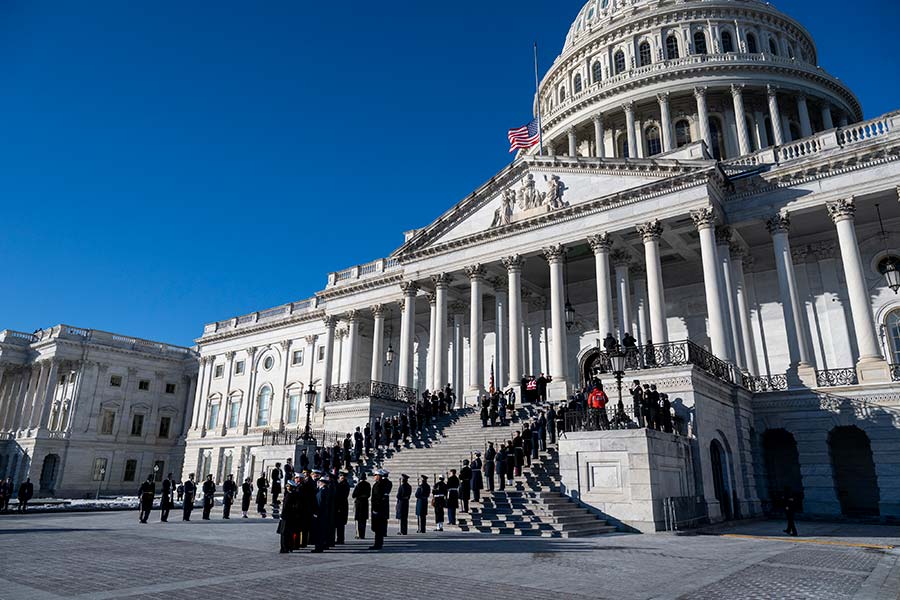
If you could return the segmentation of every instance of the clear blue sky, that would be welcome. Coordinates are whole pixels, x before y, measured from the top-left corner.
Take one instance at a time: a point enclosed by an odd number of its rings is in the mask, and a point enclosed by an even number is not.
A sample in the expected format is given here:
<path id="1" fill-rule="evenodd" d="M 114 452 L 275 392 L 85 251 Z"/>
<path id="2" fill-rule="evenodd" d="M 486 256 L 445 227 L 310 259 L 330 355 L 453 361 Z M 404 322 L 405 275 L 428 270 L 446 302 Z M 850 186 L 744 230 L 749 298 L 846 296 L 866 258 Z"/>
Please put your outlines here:
<path id="1" fill-rule="evenodd" d="M 402 241 L 402 230 L 424 226 L 509 162 L 504 132 L 529 120 L 533 88 L 531 44 L 537 38 L 545 69 L 556 55 L 582 1 L 487 0 L 367 2 L 269 1 L 83 1 L 0 0 L 0 252 L 3 286 L 0 296 L 0 328 L 31 330 L 61 322 L 184 344 L 200 335 L 204 323 L 308 297 L 325 286 L 326 273 L 390 254 Z M 893 0 L 783 0 L 775 5 L 805 23 L 817 41 L 822 65 L 856 90 L 868 118 L 900 107 L 895 27 L 900 11 Z"/>

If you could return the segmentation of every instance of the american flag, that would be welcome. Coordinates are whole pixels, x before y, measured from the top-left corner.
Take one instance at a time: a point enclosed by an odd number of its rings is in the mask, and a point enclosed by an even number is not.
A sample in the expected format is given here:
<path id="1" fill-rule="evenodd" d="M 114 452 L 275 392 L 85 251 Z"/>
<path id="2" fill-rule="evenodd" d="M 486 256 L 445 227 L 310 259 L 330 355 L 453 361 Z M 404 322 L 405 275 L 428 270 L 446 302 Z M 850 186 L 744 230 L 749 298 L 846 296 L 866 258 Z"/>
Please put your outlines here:
<path id="1" fill-rule="evenodd" d="M 519 128 L 509 130 L 508 135 L 510 143 L 510 153 L 520 149 L 528 149 L 538 144 L 540 137 L 540 133 L 537 119 L 534 119 L 526 125 Z"/>
<path id="2" fill-rule="evenodd" d="M 496 390 L 495 386 L 494 369 L 494 362 L 492 357 L 490 371 L 489 392 L 492 396 Z"/>

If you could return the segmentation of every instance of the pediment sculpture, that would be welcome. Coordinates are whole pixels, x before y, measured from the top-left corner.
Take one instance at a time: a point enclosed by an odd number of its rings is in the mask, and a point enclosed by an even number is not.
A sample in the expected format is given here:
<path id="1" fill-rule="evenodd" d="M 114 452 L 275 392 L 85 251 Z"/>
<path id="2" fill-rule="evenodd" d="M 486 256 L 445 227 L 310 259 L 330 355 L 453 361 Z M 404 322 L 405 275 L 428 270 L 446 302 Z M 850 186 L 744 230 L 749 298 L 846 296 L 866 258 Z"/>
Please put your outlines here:
<path id="1" fill-rule="evenodd" d="M 501 195 L 501 205 L 495 210 L 493 220 L 490 227 L 507 225 L 513 222 L 541 214 L 564 207 L 568 205 L 562 198 L 565 187 L 557 175 L 551 175 L 547 182 L 547 189 L 544 193 L 537 191 L 533 175 L 529 173 L 522 181 L 522 184 L 518 192 L 508 188 Z"/>

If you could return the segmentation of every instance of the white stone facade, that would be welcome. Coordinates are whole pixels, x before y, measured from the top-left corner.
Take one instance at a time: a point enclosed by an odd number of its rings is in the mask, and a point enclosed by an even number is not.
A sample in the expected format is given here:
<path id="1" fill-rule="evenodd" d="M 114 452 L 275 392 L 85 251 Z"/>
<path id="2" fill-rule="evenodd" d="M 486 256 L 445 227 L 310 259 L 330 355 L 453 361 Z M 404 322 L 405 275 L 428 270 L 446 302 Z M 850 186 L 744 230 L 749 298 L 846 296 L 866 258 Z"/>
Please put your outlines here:
<path id="1" fill-rule="evenodd" d="M 0 331 L 0 477 L 12 477 L 17 484 L 30 476 L 37 495 L 80 497 L 91 494 L 135 494 L 142 480 L 155 471 L 159 479 L 181 471 L 186 424 L 196 391 L 197 357 L 193 350 L 101 331 L 59 325 L 32 333 Z"/>

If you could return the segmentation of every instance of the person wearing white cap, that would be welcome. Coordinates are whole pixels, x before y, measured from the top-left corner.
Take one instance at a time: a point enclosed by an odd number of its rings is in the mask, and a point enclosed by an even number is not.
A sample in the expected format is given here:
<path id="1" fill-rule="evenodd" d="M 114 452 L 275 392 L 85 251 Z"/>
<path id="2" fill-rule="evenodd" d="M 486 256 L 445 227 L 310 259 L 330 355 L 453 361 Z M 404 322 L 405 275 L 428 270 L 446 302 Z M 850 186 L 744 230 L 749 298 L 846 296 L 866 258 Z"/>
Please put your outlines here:
<path id="1" fill-rule="evenodd" d="M 433 490 L 432 505 L 434 509 L 435 521 L 436 524 L 435 531 L 443 531 L 444 513 L 447 488 L 443 474 L 435 484 Z"/>

